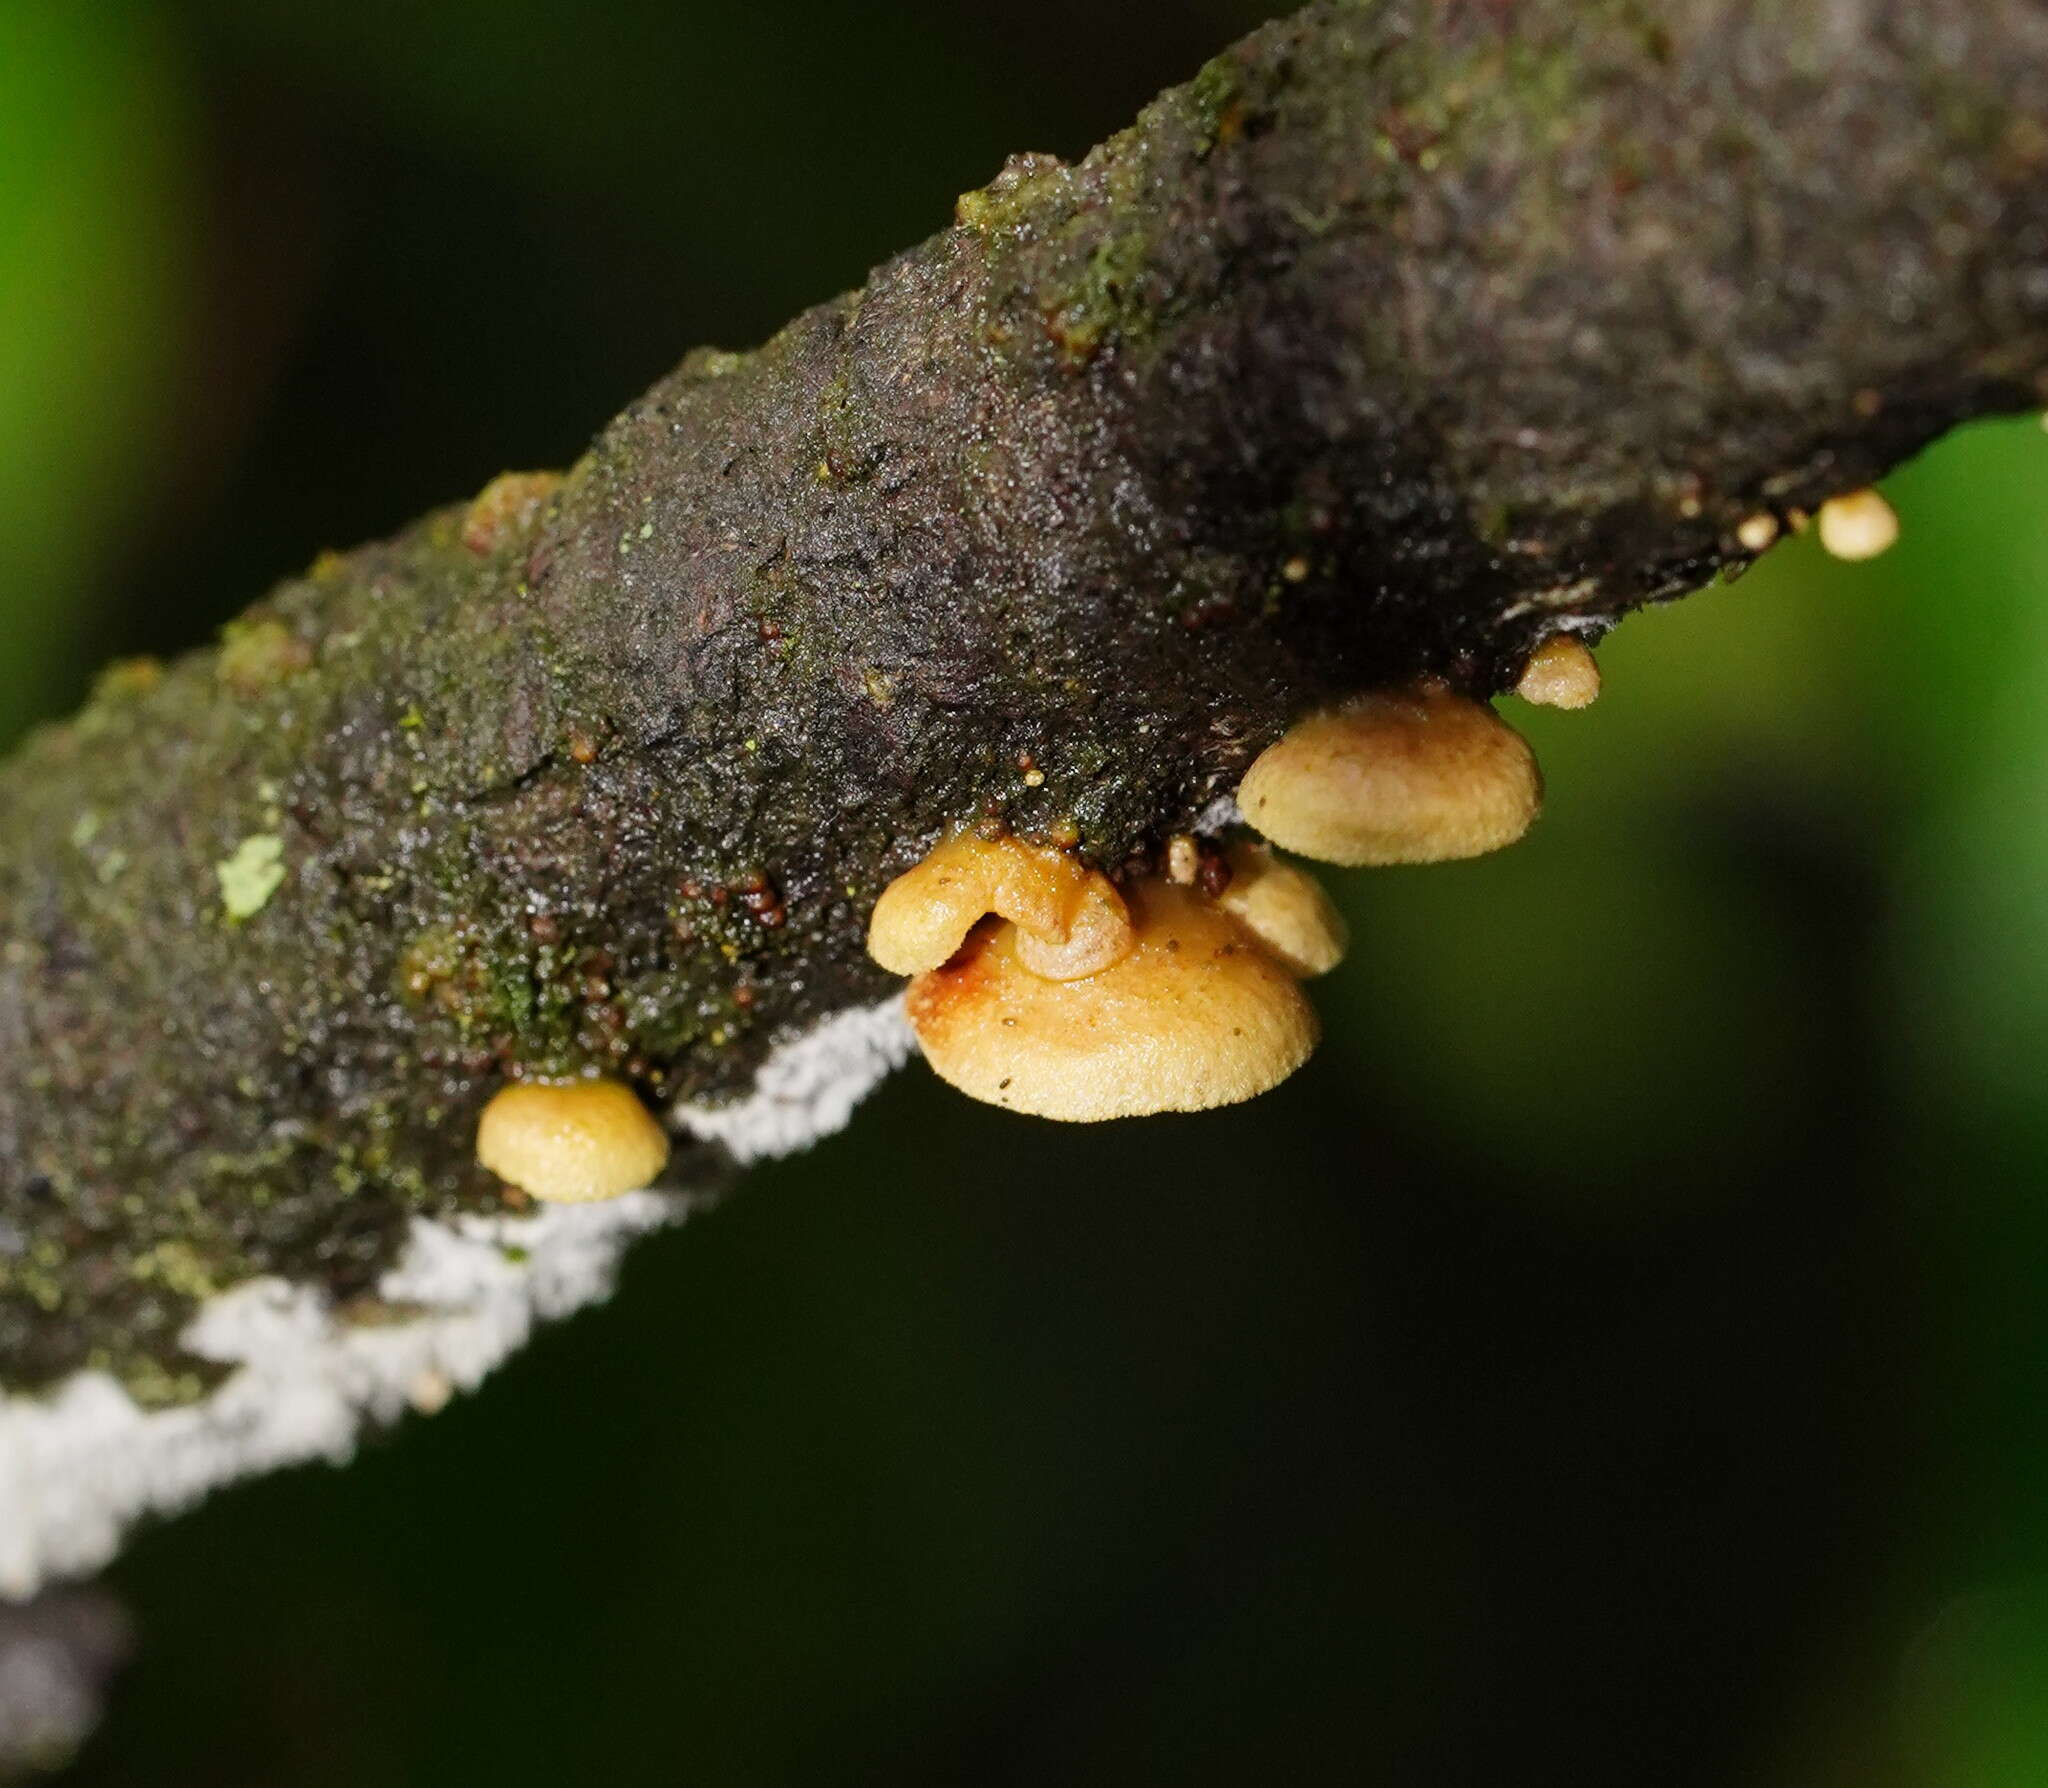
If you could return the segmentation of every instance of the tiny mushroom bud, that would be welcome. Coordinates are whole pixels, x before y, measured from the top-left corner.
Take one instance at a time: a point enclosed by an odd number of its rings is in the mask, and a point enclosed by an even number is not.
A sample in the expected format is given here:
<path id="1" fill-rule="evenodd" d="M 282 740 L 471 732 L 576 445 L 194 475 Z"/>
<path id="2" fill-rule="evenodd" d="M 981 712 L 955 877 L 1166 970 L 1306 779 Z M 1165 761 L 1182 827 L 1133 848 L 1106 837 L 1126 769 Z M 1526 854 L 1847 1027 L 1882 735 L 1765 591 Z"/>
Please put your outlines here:
<path id="1" fill-rule="evenodd" d="M 1347 866 L 1434 862 L 1478 855 L 1514 842 L 1529 828 L 1541 807 L 1541 777 L 1527 743 L 1482 703 L 1433 685 L 1409 691 L 1372 693 L 1307 717 L 1255 760 L 1239 788 L 1237 801 L 1248 823 L 1273 842 L 1316 860 Z"/>
<path id="2" fill-rule="evenodd" d="M 1120 896 L 1107 878 L 1060 850 L 1027 844 L 1011 837 L 984 839 L 969 831 L 945 839 L 883 892 L 870 917 L 869 955 L 892 974 L 913 975 L 937 968 L 959 951 L 973 927 L 987 914 L 996 913 L 1026 932 L 1040 972 L 1058 980 L 1093 973 L 1130 949 L 1131 927 Z"/>
<path id="3" fill-rule="evenodd" d="M 1342 959 L 1348 944 L 1347 927 L 1319 881 L 1305 870 L 1276 856 L 1267 846 L 1246 842 L 1230 851 L 1231 880 L 1217 904 L 1248 930 L 1265 950 L 1298 977 L 1311 978 L 1332 970 Z"/>
<path id="4" fill-rule="evenodd" d="M 570 1203 L 602 1201 L 648 1186 L 666 1164 L 670 1145 L 663 1129 L 630 1088 L 613 1079 L 589 1079 L 566 1083 L 519 1083 L 502 1088 L 484 1109 L 477 1135 L 478 1162 L 511 1186 L 544 1201 Z"/>
<path id="5" fill-rule="evenodd" d="M 1832 498 L 1822 504 L 1818 516 L 1818 530 L 1823 547 L 1833 556 L 1850 561 L 1866 560 L 1882 554 L 1898 540 L 1899 522 L 1895 511 L 1881 494 L 1871 488 Z"/>
<path id="6" fill-rule="evenodd" d="M 1601 677 L 1595 657 L 1582 641 L 1569 635 L 1554 635 L 1532 653 L 1515 688 L 1516 695 L 1533 704 L 1575 711 L 1590 706 L 1601 693 Z"/>
<path id="7" fill-rule="evenodd" d="M 1753 553 L 1762 553 L 1777 540 L 1780 530 L 1780 523 L 1775 515 L 1768 511 L 1759 511 L 1743 519 L 1736 528 L 1737 541 L 1744 549 Z"/>
<path id="8" fill-rule="evenodd" d="M 1311 1052 L 1319 1034 L 1313 1011 L 1286 967 L 1265 952 L 1242 925 L 1199 893 L 1160 879 L 1133 891 L 1134 946 L 1115 964 L 1083 979 L 1048 981 L 1022 961 L 1015 925 L 986 922 L 947 965 L 919 976 L 909 990 L 907 1008 L 929 1063 L 942 1079 L 978 1099 L 1024 1113 L 1068 1121 L 1096 1121 L 1170 1110 L 1198 1110 L 1248 1099 L 1285 1079 Z"/>

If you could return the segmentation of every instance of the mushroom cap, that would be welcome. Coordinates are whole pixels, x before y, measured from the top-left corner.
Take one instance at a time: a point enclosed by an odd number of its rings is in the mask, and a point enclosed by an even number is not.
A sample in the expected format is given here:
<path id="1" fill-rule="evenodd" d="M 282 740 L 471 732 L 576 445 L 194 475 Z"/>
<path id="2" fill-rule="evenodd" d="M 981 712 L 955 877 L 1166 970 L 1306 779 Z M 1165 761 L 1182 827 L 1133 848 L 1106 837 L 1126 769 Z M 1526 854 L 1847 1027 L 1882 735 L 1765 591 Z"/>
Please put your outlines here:
<path id="1" fill-rule="evenodd" d="M 1877 557 L 1896 543 L 1900 529 L 1897 513 L 1878 491 L 1868 488 L 1828 499 L 1819 507 L 1818 530 L 1823 547 L 1833 556 L 1852 562 Z"/>
<path id="2" fill-rule="evenodd" d="M 1229 856 L 1233 879 L 1217 900 L 1222 909 L 1253 935 L 1262 949 L 1298 977 L 1315 977 L 1331 970 L 1343 959 L 1348 943 L 1348 928 L 1318 879 L 1302 868 L 1278 857 L 1266 846 L 1247 843 L 1234 847 Z"/>
<path id="3" fill-rule="evenodd" d="M 670 1146 L 663 1128 L 629 1087 L 613 1079 L 590 1079 L 567 1083 L 521 1082 L 502 1088 L 485 1108 L 478 1126 L 477 1155 L 480 1164 L 510 1185 L 546 1202 L 580 1203 L 606 1200 L 650 1185 L 666 1164 Z"/>
<path id="4" fill-rule="evenodd" d="M 1594 655 L 1581 639 L 1562 634 L 1547 639 L 1529 656 L 1514 693 L 1532 703 L 1571 711 L 1591 706 L 1601 693 L 1601 677 Z"/>
<path id="5" fill-rule="evenodd" d="M 1777 515 L 1767 510 L 1761 510 L 1744 518 L 1735 529 L 1738 542 L 1745 550 L 1760 554 L 1768 549 L 1779 537 L 1781 525 Z"/>
<path id="6" fill-rule="evenodd" d="M 1435 862 L 1479 855 L 1516 841 L 1528 828 L 1541 808 L 1542 783 L 1528 743 L 1484 704 L 1441 688 L 1369 694 L 1302 720 L 1252 764 L 1237 793 L 1247 823 L 1275 843 L 1313 859 L 1348 866 Z"/>
<path id="7" fill-rule="evenodd" d="M 1096 972 L 1129 946 L 1129 926 L 1121 899 L 1108 879 L 1062 851 L 1009 838 L 987 840 L 965 831 L 939 842 L 920 863 L 895 879 L 877 900 L 870 919 L 868 946 L 871 957 L 891 973 L 912 975 L 940 967 L 959 950 L 971 929 L 991 911 L 1014 922 L 1048 947 L 1045 972 L 1060 977 Z"/>
<path id="8" fill-rule="evenodd" d="M 1016 1111 L 1066 1121 L 1095 1121 L 1172 1110 L 1198 1110 L 1245 1100 L 1281 1082 L 1307 1059 L 1319 1035 L 1315 1014 L 1289 972 L 1264 953 L 1234 920 L 1194 891 L 1155 881 L 1135 892 L 1136 944 L 1120 962 L 1084 980 L 1044 980 L 1018 960 L 1015 927 L 997 922 L 982 926 L 955 960 L 914 980 L 906 997 L 910 1015 L 933 1071 L 969 1096 Z"/>

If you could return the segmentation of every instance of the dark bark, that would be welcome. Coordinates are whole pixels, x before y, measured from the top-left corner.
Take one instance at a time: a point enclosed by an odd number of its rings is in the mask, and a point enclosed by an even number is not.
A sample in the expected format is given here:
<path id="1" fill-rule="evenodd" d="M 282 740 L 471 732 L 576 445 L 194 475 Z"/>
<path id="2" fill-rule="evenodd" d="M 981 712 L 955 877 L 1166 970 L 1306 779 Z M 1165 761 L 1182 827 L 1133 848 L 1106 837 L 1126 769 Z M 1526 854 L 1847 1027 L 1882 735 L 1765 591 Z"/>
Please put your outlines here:
<path id="1" fill-rule="evenodd" d="M 1077 167 L 1021 157 L 946 230 L 748 355 L 698 353 L 615 421 L 538 517 L 479 553 L 451 510 L 281 587 L 218 650 L 113 676 L 83 715 L 37 736 L 0 775 L 0 1384 L 27 1387 L 97 1362 L 149 1397 L 189 1396 L 199 1381 L 174 1340 L 196 1297 L 262 1271 L 362 1294 L 394 1253 L 408 1212 L 492 1206 L 501 1194 L 469 1159 L 476 1111 L 509 1071 L 608 1064 L 658 1100 L 741 1091 L 773 1038 L 889 988 L 861 948 L 871 900 L 947 826 L 986 815 L 1118 865 L 1189 823 L 1294 716 L 1334 692 L 1433 672 L 1480 694 L 1500 689 L 1546 633 L 1682 593 L 1749 560 L 1735 526 L 1862 484 L 1964 417 L 2041 403 L 2048 360 L 2048 19 L 2036 0 L 1327 1 L 1238 45 Z M 234 905 L 253 905 L 273 838 L 284 877 L 248 917 L 231 917 L 217 866 L 241 863 Z"/>

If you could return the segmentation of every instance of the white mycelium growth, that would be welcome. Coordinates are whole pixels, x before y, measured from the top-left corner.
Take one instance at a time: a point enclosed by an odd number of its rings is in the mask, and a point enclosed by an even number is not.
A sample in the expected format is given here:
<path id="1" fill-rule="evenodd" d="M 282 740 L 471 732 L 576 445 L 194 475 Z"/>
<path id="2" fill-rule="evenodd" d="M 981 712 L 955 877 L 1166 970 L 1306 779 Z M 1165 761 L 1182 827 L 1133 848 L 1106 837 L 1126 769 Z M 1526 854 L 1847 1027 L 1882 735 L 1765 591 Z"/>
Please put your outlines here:
<path id="1" fill-rule="evenodd" d="M 688 1213 L 689 1198 L 641 1192 L 596 1205 L 547 1207 L 532 1216 L 415 1220 L 404 1256 L 377 1287 L 386 1304 L 420 1309 L 417 1319 L 364 1327 L 337 1318 L 318 1291 L 273 1278 L 246 1283 L 206 1302 L 184 1336 L 192 1353 L 236 1368 L 213 1393 L 191 1406 L 145 1411 L 108 1374 L 83 1371 L 42 1397 L 0 1398 L 0 1597 L 25 1598 L 46 1581 L 93 1571 L 110 1559 L 135 1519 L 188 1506 L 215 1487 L 265 1470 L 314 1459 L 344 1462 L 364 1424 L 393 1420 L 407 1408 L 436 1409 L 453 1389 L 469 1389 L 528 1338 L 535 1325 L 606 1296 L 628 1241 Z M 795 1150 L 844 1125 L 856 1104 L 912 1047 L 899 1000 L 840 1014 L 770 1055 L 749 1098 L 724 1108 L 678 1110 L 676 1119 L 744 1161 Z"/>
<path id="2" fill-rule="evenodd" d="M 768 1057 L 746 1099 L 728 1106 L 676 1106 L 670 1117 L 690 1133 L 721 1144 L 740 1163 L 792 1153 L 845 1125 L 858 1101 L 914 1051 L 915 1042 L 899 995 L 874 1006 L 841 1012 Z"/>

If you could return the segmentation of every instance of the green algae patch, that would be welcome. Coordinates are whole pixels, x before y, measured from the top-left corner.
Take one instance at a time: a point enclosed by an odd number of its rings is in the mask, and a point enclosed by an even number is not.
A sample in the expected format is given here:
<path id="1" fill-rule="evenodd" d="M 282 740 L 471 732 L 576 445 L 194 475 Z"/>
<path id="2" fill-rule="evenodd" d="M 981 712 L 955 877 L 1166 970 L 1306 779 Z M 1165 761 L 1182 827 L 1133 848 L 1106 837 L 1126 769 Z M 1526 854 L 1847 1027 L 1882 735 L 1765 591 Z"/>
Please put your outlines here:
<path id="1" fill-rule="evenodd" d="M 313 650 L 280 621 L 266 617 L 248 617 L 228 623 L 221 633 L 221 648 L 214 664 L 219 681 L 242 694 L 254 694 L 307 668 L 313 663 Z"/>

